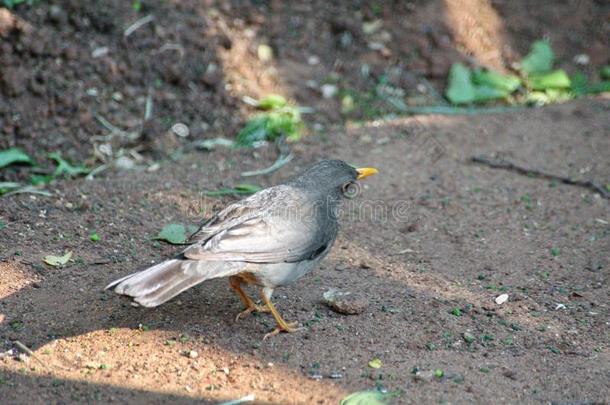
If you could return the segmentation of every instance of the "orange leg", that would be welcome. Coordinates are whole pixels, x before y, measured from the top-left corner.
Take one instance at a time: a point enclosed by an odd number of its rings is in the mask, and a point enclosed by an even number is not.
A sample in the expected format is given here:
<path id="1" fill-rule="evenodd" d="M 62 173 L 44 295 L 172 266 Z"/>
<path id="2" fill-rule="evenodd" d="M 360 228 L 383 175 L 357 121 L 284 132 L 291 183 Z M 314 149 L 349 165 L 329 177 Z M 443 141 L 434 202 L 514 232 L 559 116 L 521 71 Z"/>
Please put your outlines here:
<path id="1" fill-rule="evenodd" d="M 264 288 L 261 293 L 261 296 L 267 307 L 271 313 L 274 317 L 277 323 L 277 327 L 271 332 L 266 334 L 263 338 L 263 340 L 276 335 L 282 332 L 287 332 L 289 333 L 298 331 L 303 328 L 298 328 L 298 322 L 286 322 L 281 316 L 271 301 L 270 297 L 273 291 L 271 288 Z"/>
<path id="2" fill-rule="evenodd" d="M 246 308 L 245 310 L 239 313 L 236 317 L 236 321 L 243 317 L 247 316 L 253 312 L 270 312 L 269 308 L 265 306 L 257 305 L 245 292 L 241 287 L 242 279 L 238 276 L 230 276 L 229 279 L 230 286 L 234 289 L 239 296 L 241 300 Z"/>

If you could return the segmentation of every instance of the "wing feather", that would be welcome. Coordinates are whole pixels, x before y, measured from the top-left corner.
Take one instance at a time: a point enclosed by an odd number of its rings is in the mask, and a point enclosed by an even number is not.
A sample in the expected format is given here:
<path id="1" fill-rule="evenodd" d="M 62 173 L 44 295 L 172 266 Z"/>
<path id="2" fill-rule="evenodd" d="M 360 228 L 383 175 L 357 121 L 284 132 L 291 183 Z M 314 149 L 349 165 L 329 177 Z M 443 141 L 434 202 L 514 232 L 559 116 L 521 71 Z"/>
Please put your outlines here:
<path id="1" fill-rule="evenodd" d="M 316 256 L 316 252 L 323 252 L 336 235 L 336 226 L 334 221 L 324 221 L 324 212 L 311 203 L 304 203 L 303 196 L 295 193 L 295 189 L 280 186 L 265 190 L 268 193 L 258 193 L 247 199 L 227 207 L 200 229 L 192 238 L 197 241 L 183 251 L 184 257 L 194 260 L 242 261 L 256 263 L 269 263 L 296 262 Z M 286 206 L 291 205 L 299 209 L 288 213 Z M 282 201 L 277 200 L 278 191 L 282 193 Z"/>

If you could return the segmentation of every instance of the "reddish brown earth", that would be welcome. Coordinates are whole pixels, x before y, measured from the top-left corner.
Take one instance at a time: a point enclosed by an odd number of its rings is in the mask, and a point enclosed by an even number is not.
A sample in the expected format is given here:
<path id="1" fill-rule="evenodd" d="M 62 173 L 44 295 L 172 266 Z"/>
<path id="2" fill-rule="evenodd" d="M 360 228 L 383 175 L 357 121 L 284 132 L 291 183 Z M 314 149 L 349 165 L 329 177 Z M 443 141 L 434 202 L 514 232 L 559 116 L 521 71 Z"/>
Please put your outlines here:
<path id="1" fill-rule="evenodd" d="M 134 148 L 141 155 L 134 170 L 109 169 L 93 179 L 58 180 L 47 186 L 52 196 L 19 195 L 1 198 L 0 204 L 0 330 L 0 403 L 216 403 L 252 394 L 262 404 L 335 404 L 350 392 L 374 388 L 397 392 L 394 403 L 608 403 L 610 370 L 609 323 L 610 213 L 608 201 L 592 191 L 470 163 L 472 155 L 499 156 L 526 167 L 606 185 L 610 182 L 610 100 L 603 96 L 543 108 L 465 117 L 419 116 L 372 120 L 368 108 L 342 115 L 339 98 L 325 99 L 305 82 L 336 82 L 341 90 L 369 91 L 384 73 L 410 105 L 435 101 L 430 91 L 417 92 L 418 83 L 441 90 L 449 64 L 460 59 L 505 69 L 524 54 L 532 41 L 548 35 L 564 68 L 574 70 L 573 56 L 587 52 L 592 73 L 608 61 L 608 7 L 602 2 L 556 2 L 548 12 L 527 2 L 381 2 L 361 7 L 355 2 L 261 3 L 146 2 L 138 14 L 129 2 L 109 1 L 102 6 L 66 0 L 53 9 L 46 3 L 18 8 L 1 27 L 0 148 L 19 145 L 46 167 L 46 153 L 59 150 L 76 162 L 101 163 L 92 150 L 106 143 L 132 157 Z M 305 330 L 261 341 L 275 323 L 265 313 L 235 322 L 241 304 L 224 279 L 207 282 L 156 309 L 132 308 L 126 300 L 101 290 L 109 281 L 173 254 L 177 248 L 151 239 L 169 222 L 197 223 L 233 199 L 205 197 L 201 192 L 246 181 L 266 186 L 277 184 L 319 159 L 330 157 L 380 168 L 380 175 L 367 179 L 360 195 L 345 207 L 340 238 L 320 268 L 292 286 L 276 290 L 275 301 L 287 319 L 300 321 Z M 274 147 L 251 150 L 218 149 L 203 153 L 191 147 L 195 141 L 216 136 L 232 137 L 249 110 L 239 99 L 277 92 L 317 110 L 307 118 L 310 135 L 291 147 L 296 159 L 273 175 L 244 179 L 239 173 L 268 166 L 276 157 Z M 320 303 L 329 287 L 365 295 L 369 308 L 360 315 L 339 315 Z M 392 39 L 380 50 L 369 50 L 362 23 L 380 18 Z M 74 251 L 73 261 L 61 269 L 42 264 L 43 256 Z M 95 113 L 138 136 L 112 135 L 94 119 Z M 192 130 L 188 139 L 176 138 L 168 130 L 174 122 L 186 122 Z M 276 58 L 264 63 L 255 56 L 258 43 L 271 44 Z M 123 39 L 125 27 L 151 13 L 156 19 Z M 139 130 L 149 88 L 154 107 L 153 118 Z M 5 179 L 25 179 L 31 168 L 2 169 Z M 429 372 L 443 370 L 443 378 L 418 378 L 413 371 Z M 106 56 L 92 59 L 91 52 L 104 45 L 110 48 Z M 17 340 L 36 353 L 19 358 Z M 510 297 L 503 305 L 493 302 L 503 292 Z M 377 370 L 367 364 L 376 357 L 383 363 Z M 393 112 L 384 105 L 371 108 L 376 113 Z M 369 65 L 370 77 L 360 74 L 363 63 Z M 99 233 L 100 241 L 90 241 L 91 231 Z M 155 171 L 144 170 L 155 162 L 161 166 Z M 307 64 L 313 54 L 320 63 Z"/>

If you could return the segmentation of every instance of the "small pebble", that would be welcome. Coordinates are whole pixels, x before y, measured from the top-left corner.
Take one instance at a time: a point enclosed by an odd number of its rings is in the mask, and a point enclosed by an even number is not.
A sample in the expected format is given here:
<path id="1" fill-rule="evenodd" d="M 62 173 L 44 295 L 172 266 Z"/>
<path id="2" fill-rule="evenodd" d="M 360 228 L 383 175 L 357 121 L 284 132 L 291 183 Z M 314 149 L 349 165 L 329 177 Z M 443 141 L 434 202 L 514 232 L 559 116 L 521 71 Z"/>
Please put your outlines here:
<path id="1" fill-rule="evenodd" d="M 198 352 L 194 350 L 192 350 L 188 352 L 188 357 L 192 359 L 194 359 L 198 357 Z"/>
<path id="2" fill-rule="evenodd" d="M 328 99 L 332 98 L 337 94 L 338 90 L 337 86 L 332 84 L 325 84 L 321 86 L 321 90 L 323 98 Z"/>
<path id="3" fill-rule="evenodd" d="M 314 66 L 319 64 L 320 63 L 320 59 L 318 56 L 312 55 L 308 58 L 307 62 L 309 65 Z"/>
<path id="4" fill-rule="evenodd" d="M 188 126 L 183 123 L 175 123 L 171 128 L 173 133 L 177 136 L 182 137 L 184 138 L 189 136 L 190 131 Z"/>
<path id="5" fill-rule="evenodd" d="M 133 169 L 135 165 L 134 161 L 130 158 L 126 156 L 121 156 L 115 161 L 115 165 L 118 169 L 127 170 Z"/>
<path id="6" fill-rule="evenodd" d="M 583 65 L 587 65 L 590 63 L 590 59 L 589 55 L 585 54 L 579 54 L 574 57 L 574 61 L 576 64 Z"/>
<path id="7" fill-rule="evenodd" d="M 431 381 L 436 378 L 435 371 L 433 370 L 420 370 L 415 373 L 414 378 L 417 381 L 427 382 Z"/>
<path id="8" fill-rule="evenodd" d="M 324 303 L 335 312 L 346 315 L 355 315 L 364 312 L 368 306 L 368 302 L 365 297 L 359 294 L 348 292 L 342 292 L 335 289 L 331 289 L 323 294 Z"/>
<path id="9" fill-rule="evenodd" d="M 104 46 L 105 47 L 99 47 L 93 50 L 91 54 L 92 59 L 93 58 L 97 58 L 105 56 L 109 53 L 109 48 Z"/>
<path id="10" fill-rule="evenodd" d="M 496 304 L 500 305 L 504 303 L 508 300 L 509 297 L 508 294 L 502 294 L 495 298 L 495 300 Z"/>
<path id="11" fill-rule="evenodd" d="M 263 62 L 267 62 L 271 60 L 273 57 L 273 52 L 272 48 L 268 45 L 264 44 L 262 44 L 258 46 L 257 51 L 257 55 L 259 59 Z"/>

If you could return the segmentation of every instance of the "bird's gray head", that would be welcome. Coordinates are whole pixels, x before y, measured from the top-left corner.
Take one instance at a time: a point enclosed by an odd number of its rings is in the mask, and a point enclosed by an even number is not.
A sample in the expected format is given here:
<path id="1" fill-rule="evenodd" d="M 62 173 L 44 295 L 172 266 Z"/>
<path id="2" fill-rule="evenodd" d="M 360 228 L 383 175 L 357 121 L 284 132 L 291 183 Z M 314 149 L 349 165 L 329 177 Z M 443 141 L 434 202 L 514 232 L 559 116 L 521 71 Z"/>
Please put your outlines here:
<path id="1" fill-rule="evenodd" d="M 377 169 L 371 168 L 356 168 L 340 160 L 324 160 L 315 164 L 307 169 L 301 174 L 288 183 L 303 188 L 319 197 L 329 197 L 337 200 L 342 196 L 349 198 L 353 197 L 357 192 L 356 181 L 377 173 Z"/>

